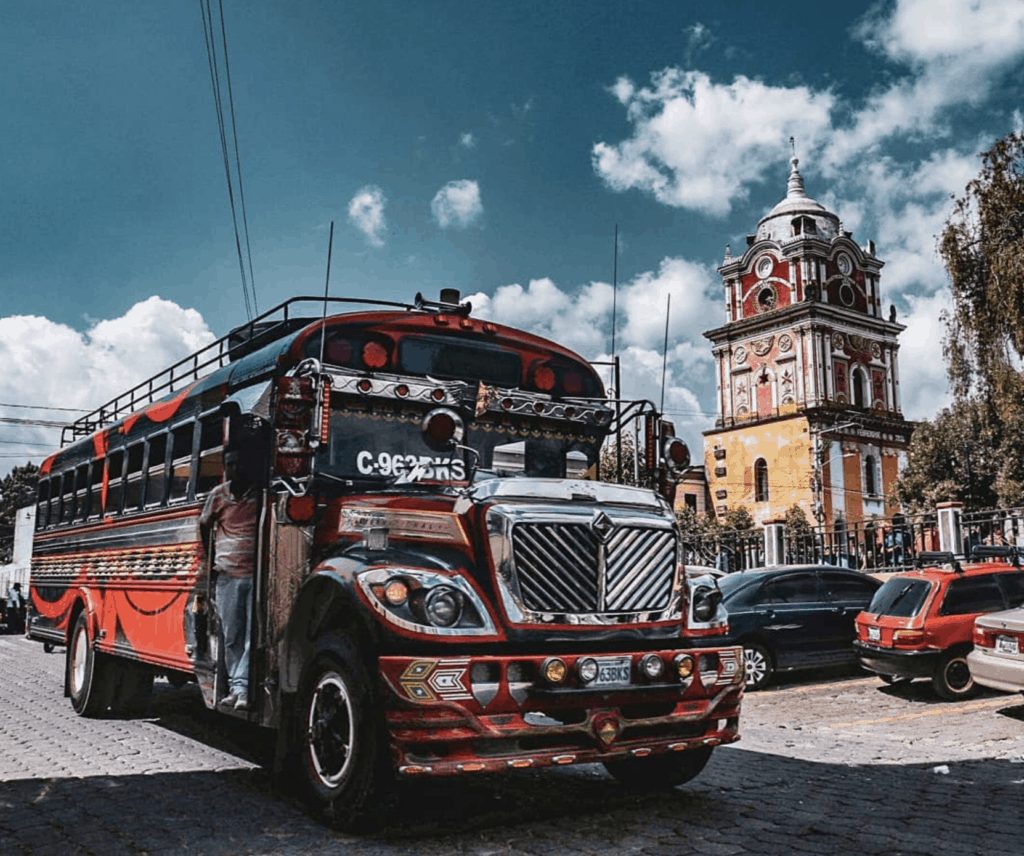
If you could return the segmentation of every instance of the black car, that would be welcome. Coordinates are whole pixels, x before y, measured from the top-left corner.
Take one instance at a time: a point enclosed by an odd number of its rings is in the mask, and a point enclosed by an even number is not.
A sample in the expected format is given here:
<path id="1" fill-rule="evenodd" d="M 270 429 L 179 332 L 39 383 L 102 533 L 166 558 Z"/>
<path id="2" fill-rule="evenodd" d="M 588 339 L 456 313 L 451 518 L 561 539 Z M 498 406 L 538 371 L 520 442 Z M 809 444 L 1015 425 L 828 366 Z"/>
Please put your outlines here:
<path id="1" fill-rule="evenodd" d="M 873 577 L 850 569 L 825 565 L 790 565 L 731 573 L 719 579 L 729 623 L 727 640 L 744 647 L 747 688 L 758 689 L 766 685 L 775 672 L 857 662 L 852 644 L 855 634 L 854 619 L 869 603 L 881 583 Z"/>

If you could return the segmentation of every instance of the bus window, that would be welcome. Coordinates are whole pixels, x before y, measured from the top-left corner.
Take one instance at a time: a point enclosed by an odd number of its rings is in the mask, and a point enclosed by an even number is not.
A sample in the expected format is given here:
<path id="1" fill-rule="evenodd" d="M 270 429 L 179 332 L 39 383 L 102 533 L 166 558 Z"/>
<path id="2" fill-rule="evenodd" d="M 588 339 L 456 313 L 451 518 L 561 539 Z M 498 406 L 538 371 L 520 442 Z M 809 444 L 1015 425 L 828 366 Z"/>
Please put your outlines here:
<path id="1" fill-rule="evenodd" d="M 142 497 L 141 491 L 142 481 L 143 447 L 140 443 L 129 447 L 128 452 L 127 468 L 125 478 L 125 496 L 124 509 L 126 513 L 140 508 Z"/>
<path id="2" fill-rule="evenodd" d="M 83 464 L 77 468 L 76 473 L 75 496 L 75 503 L 74 520 L 85 520 L 89 509 L 88 493 L 89 479 L 89 464 Z"/>
<path id="3" fill-rule="evenodd" d="M 37 530 L 44 529 L 48 524 L 49 517 L 50 479 L 41 479 L 38 486 L 38 491 L 37 512 L 35 524 Z"/>
<path id="4" fill-rule="evenodd" d="M 199 462 L 195 492 L 198 497 L 206 494 L 221 482 L 223 473 L 223 417 L 218 414 L 206 417 L 201 420 Z"/>
<path id="5" fill-rule="evenodd" d="M 105 513 L 110 514 L 120 514 L 123 489 L 124 450 L 118 450 L 111 453 L 108 460 L 108 487 Z"/>
<path id="6" fill-rule="evenodd" d="M 178 427 L 172 431 L 171 476 L 168 501 L 184 500 L 187 496 L 191 469 L 194 423 L 189 423 Z"/>
<path id="7" fill-rule="evenodd" d="M 161 504 L 165 496 L 166 482 L 165 478 L 166 470 L 166 459 L 168 435 L 165 433 L 149 438 L 149 454 L 145 494 L 145 505 L 149 507 Z"/>
<path id="8" fill-rule="evenodd" d="M 70 470 L 63 473 L 61 477 L 61 497 L 59 517 L 59 522 L 62 524 L 70 523 L 74 510 L 74 471 Z"/>
<path id="9" fill-rule="evenodd" d="M 89 493 L 88 518 L 93 519 L 99 518 L 102 514 L 102 499 L 103 501 L 102 491 L 104 464 L 104 460 L 100 459 L 93 462 L 91 466 L 91 475 L 89 481 Z"/>

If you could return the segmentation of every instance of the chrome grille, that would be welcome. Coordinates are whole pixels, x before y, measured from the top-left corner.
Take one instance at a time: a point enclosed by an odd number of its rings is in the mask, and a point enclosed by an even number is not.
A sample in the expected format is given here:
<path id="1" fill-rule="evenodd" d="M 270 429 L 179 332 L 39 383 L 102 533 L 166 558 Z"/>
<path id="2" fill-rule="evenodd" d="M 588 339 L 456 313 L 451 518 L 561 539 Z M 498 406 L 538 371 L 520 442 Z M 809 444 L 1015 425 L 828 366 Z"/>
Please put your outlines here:
<path id="1" fill-rule="evenodd" d="M 675 536 L 670 530 L 643 527 L 615 526 L 602 541 L 589 523 L 540 523 L 520 522 L 513 527 L 512 538 L 515 573 L 524 605 L 532 611 L 561 613 L 636 612 L 663 609 L 670 603 L 675 569 Z"/>

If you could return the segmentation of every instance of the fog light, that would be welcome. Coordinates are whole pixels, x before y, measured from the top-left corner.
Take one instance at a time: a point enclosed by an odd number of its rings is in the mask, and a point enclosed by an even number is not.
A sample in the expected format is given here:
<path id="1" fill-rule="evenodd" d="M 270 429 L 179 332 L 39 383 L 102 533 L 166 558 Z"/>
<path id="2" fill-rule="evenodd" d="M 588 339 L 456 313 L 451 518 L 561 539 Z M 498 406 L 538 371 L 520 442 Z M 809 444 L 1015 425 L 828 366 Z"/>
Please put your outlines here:
<path id="1" fill-rule="evenodd" d="M 404 580 L 397 578 L 392 578 L 386 585 L 383 592 L 384 598 L 388 603 L 394 606 L 399 606 L 403 604 L 407 601 L 409 593 L 409 589 Z"/>
<path id="2" fill-rule="evenodd" d="M 580 679 L 583 683 L 588 684 L 595 680 L 598 675 L 598 665 L 595 659 L 589 657 L 581 659 L 577 663 L 577 673 Z"/>
<path id="3" fill-rule="evenodd" d="M 676 656 L 674 661 L 677 673 L 681 679 L 685 679 L 691 676 L 694 670 L 694 662 L 692 657 L 685 654 Z"/>
<path id="4" fill-rule="evenodd" d="M 549 658 L 542 663 L 541 672 L 544 679 L 551 684 L 559 684 L 563 682 L 567 673 L 567 668 L 565 663 L 559 658 Z"/>
<path id="5" fill-rule="evenodd" d="M 664 663 L 659 655 L 652 653 L 648 653 L 641 658 L 640 665 L 641 671 L 647 678 L 653 680 L 659 678 L 663 674 L 664 668 Z"/>

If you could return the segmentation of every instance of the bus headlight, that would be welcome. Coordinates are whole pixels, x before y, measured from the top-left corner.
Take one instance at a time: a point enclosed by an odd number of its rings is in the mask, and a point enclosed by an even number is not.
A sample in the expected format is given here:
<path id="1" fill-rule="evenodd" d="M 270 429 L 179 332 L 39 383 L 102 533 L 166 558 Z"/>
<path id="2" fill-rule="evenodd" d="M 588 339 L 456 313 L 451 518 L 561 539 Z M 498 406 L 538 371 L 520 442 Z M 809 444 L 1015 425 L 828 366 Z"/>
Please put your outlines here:
<path id="1" fill-rule="evenodd" d="M 487 636 L 496 634 L 495 626 L 483 601 L 466 579 L 459 575 L 405 567 L 376 567 L 359 572 L 356 576 L 359 586 L 370 606 L 387 622 L 411 631 L 433 635 L 454 635 Z"/>

